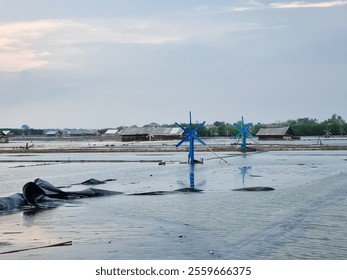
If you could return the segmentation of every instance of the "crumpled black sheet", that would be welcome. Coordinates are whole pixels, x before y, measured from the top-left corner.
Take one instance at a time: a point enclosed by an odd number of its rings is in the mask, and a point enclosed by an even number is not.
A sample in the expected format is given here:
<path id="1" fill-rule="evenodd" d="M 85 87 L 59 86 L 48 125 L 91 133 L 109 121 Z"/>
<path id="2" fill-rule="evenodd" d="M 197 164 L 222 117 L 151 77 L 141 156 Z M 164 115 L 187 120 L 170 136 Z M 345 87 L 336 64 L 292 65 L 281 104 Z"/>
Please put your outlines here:
<path id="1" fill-rule="evenodd" d="M 14 211 L 30 209 L 35 208 L 40 208 L 44 209 L 56 207 L 64 203 L 68 200 L 85 198 L 92 197 L 96 197 L 123 194 L 121 192 L 92 188 L 88 188 L 83 190 L 77 191 L 71 191 L 67 192 L 60 189 L 54 186 L 48 182 L 39 178 L 27 183 L 23 186 L 22 193 L 17 193 L 12 195 L 8 197 L 0 197 L 0 214 Z"/>

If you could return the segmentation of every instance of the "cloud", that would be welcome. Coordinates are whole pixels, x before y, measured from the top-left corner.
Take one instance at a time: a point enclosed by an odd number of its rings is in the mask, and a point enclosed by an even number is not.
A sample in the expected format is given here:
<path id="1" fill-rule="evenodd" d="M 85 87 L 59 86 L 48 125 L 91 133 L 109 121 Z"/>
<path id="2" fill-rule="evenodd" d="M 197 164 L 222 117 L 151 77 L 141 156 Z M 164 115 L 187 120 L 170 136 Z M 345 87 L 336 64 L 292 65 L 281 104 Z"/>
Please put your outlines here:
<path id="1" fill-rule="evenodd" d="M 340 6 L 347 5 L 347 1 L 343 0 L 324 2 L 308 2 L 304 1 L 284 2 L 269 3 L 269 4 L 259 1 L 250 0 L 248 1 L 243 1 L 242 5 L 236 4 L 225 7 L 217 6 L 202 6 L 196 7 L 195 11 L 199 12 L 216 14 L 221 13 L 235 13 L 252 11 L 257 10 L 282 9 L 307 8 L 328 8 Z"/>
<path id="2" fill-rule="evenodd" d="M 0 71 L 7 72 L 18 72 L 30 69 L 46 68 L 51 69 L 58 69 L 83 65 L 87 57 L 92 55 L 100 50 L 100 46 L 104 46 L 108 44 L 129 45 L 166 45 L 184 42 L 212 42 L 236 32 L 245 32 L 262 28 L 255 22 L 242 22 L 217 20 L 212 23 L 202 17 L 177 20 L 120 18 L 114 19 L 64 20 L 46 20 L 0 24 Z"/>
<path id="3" fill-rule="evenodd" d="M 0 27 L 0 71 L 7 71 L 11 72 L 20 71 L 33 68 L 42 67 L 47 63 L 45 57 L 49 55 L 49 51 L 42 51 L 39 49 L 35 49 L 31 47 L 33 42 L 40 39 L 44 34 L 57 28 L 57 24 L 52 22 L 44 21 L 38 22 L 21 23 L 1 24 Z"/>
<path id="4" fill-rule="evenodd" d="M 321 2 L 317 2 L 317 3 L 301 1 L 295 1 L 297 2 L 281 3 L 272 3 L 271 2 L 270 7 L 278 9 L 283 9 L 302 8 L 327 8 L 345 5 L 347 4 L 347 1 L 337 1 Z"/>
<path id="5" fill-rule="evenodd" d="M 67 66 L 71 60 L 84 54 L 83 46 L 90 44 L 102 44 L 106 43 L 125 44 L 166 44 L 183 40 L 185 38 L 176 30 L 172 30 L 171 24 L 152 21 L 145 22 L 140 20 L 119 19 L 117 20 L 93 20 L 89 21 L 65 20 L 46 20 L 0 24 L 0 71 L 15 72 L 47 66 L 50 67 L 56 67 Z"/>

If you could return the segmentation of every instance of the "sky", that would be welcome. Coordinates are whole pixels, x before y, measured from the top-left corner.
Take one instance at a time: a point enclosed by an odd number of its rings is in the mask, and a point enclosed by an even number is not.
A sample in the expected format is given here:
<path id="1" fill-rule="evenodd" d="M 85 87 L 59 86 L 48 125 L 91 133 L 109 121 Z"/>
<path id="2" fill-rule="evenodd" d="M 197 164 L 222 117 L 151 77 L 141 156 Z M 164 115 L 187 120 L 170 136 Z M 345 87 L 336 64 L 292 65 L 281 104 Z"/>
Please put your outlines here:
<path id="1" fill-rule="evenodd" d="M 210 0 L 131 0 L 0 0 L 0 128 L 20 128 L 24 123 L 33 128 L 109 128 L 134 125 L 140 126 L 153 122 L 164 124 L 188 122 L 190 110 L 194 121 L 212 123 L 216 121 L 237 122 L 243 115 L 246 122 L 272 123 L 306 117 L 326 120 L 335 113 L 347 119 L 347 0 L 337 1 L 318 0 L 296 1 L 246 0 L 242 1 Z"/>

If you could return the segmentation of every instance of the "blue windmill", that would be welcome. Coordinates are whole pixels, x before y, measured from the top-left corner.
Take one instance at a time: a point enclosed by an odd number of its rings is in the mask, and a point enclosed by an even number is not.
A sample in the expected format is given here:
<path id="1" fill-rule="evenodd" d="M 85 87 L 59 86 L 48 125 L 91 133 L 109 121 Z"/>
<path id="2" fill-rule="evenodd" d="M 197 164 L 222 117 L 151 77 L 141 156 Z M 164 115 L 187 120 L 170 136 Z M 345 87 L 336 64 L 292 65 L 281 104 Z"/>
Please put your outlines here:
<path id="1" fill-rule="evenodd" d="M 250 127 L 254 124 L 250 123 L 249 123 L 245 125 L 243 115 L 242 117 L 242 121 L 239 123 L 234 123 L 234 124 L 239 131 L 234 135 L 235 138 L 239 138 L 238 142 L 242 137 L 242 142 L 241 147 L 243 151 L 246 151 L 247 145 L 247 140 L 246 142 L 247 137 L 253 137 L 253 136 L 249 131 Z"/>
<path id="2" fill-rule="evenodd" d="M 189 124 L 189 128 L 184 127 L 176 122 L 176 126 L 177 124 L 185 133 L 186 134 L 178 144 L 176 144 L 176 147 L 178 147 L 183 143 L 189 139 L 190 144 L 188 158 L 188 162 L 192 163 L 190 164 L 193 165 L 194 165 L 195 162 L 194 157 L 194 140 L 196 140 L 202 144 L 202 145 L 207 146 L 205 142 L 200 139 L 196 134 L 196 133 L 205 123 L 205 121 L 200 124 L 193 129 L 192 125 L 191 116 L 191 112 L 189 112 L 190 120 Z"/>

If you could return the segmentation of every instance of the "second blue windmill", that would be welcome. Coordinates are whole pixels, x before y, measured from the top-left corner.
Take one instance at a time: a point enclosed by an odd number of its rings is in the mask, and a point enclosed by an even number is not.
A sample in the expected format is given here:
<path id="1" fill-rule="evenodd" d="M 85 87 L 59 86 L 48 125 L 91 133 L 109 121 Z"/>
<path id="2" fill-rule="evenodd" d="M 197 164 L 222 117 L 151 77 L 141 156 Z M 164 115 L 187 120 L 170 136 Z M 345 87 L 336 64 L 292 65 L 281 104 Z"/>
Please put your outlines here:
<path id="1" fill-rule="evenodd" d="M 187 128 L 181 125 L 176 122 L 176 126 L 177 125 L 184 131 L 185 135 L 182 139 L 177 145 L 176 143 L 176 147 L 178 147 L 183 143 L 188 140 L 190 144 L 189 148 L 188 161 L 192 165 L 194 165 L 195 161 L 194 154 L 194 141 L 196 140 L 203 145 L 206 146 L 206 143 L 202 140 L 196 135 L 197 131 L 205 124 L 205 121 L 200 124 L 194 128 L 193 127 L 191 119 L 191 112 L 189 112 L 190 121 L 189 122 L 189 127 Z"/>
<path id="2" fill-rule="evenodd" d="M 250 123 L 246 124 L 245 125 L 243 115 L 242 118 L 241 122 L 237 123 L 234 123 L 234 125 L 239 131 L 233 136 L 236 138 L 242 139 L 241 147 L 243 151 L 246 151 L 247 147 L 247 137 L 253 137 L 253 136 L 249 131 L 250 127 L 254 124 Z"/>

